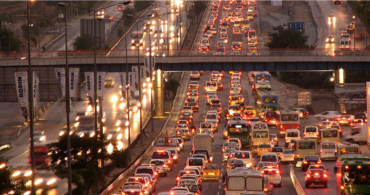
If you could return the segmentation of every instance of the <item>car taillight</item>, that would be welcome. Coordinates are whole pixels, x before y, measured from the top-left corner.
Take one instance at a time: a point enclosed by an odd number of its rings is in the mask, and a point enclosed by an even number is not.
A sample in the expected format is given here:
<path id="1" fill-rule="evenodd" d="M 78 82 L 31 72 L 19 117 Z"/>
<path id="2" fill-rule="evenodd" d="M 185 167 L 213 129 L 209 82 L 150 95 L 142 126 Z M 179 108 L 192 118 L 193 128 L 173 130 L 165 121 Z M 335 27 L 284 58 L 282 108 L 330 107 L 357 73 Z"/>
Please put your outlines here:
<path id="1" fill-rule="evenodd" d="M 264 188 L 264 192 L 268 192 L 268 188 Z"/>
<path id="2" fill-rule="evenodd" d="M 166 161 L 169 163 L 171 163 L 171 160 Z"/>
<path id="3" fill-rule="evenodd" d="M 305 164 L 309 164 L 308 163 L 306 160 L 302 162 Z"/>
<path id="4" fill-rule="evenodd" d="M 164 168 L 167 168 L 167 165 L 163 165 Z"/>
<path id="5" fill-rule="evenodd" d="M 309 178 L 312 176 L 309 174 L 307 174 L 306 177 Z"/>
<path id="6" fill-rule="evenodd" d="M 323 153 L 323 150 L 321 148 L 320 153 Z"/>
<path id="7" fill-rule="evenodd" d="M 317 164 L 321 164 L 321 161 L 317 161 Z"/>
<path id="8" fill-rule="evenodd" d="M 176 180 L 179 181 L 180 179 L 179 175 L 178 177 L 177 175 Z"/>
<path id="9" fill-rule="evenodd" d="M 159 174 L 156 172 L 154 172 L 154 175 L 157 176 Z"/>
<path id="10" fill-rule="evenodd" d="M 323 177 L 326 178 L 328 177 L 327 174 L 324 174 Z"/>

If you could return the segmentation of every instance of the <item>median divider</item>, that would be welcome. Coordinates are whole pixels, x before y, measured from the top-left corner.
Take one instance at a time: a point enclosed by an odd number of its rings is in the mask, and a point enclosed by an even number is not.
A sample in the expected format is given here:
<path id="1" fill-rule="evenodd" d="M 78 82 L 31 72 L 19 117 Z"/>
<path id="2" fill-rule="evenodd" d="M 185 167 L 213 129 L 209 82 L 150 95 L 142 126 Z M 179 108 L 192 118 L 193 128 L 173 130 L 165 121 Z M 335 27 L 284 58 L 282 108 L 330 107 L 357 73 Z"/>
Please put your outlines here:
<path id="1" fill-rule="evenodd" d="M 306 195 L 301 185 L 296 177 L 295 173 L 294 172 L 293 166 L 290 163 L 289 167 L 291 180 L 292 180 L 292 183 L 298 195 Z"/>
<path id="2" fill-rule="evenodd" d="M 122 180 L 123 179 L 130 173 L 135 169 L 138 167 L 138 166 L 142 161 L 144 157 L 145 156 L 150 152 L 152 152 L 152 150 L 155 145 L 156 141 L 159 137 L 163 136 L 164 131 L 163 131 L 167 125 L 169 120 L 171 117 L 175 106 L 173 105 L 170 113 L 161 131 L 153 141 L 150 146 L 146 150 L 142 152 L 138 158 L 133 162 L 120 174 L 114 179 L 112 181 L 105 189 L 100 192 L 100 195 L 105 195 L 113 193 L 109 191 L 117 187 Z M 174 102 L 178 102 L 178 96 L 181 85 L 180 86 L 177 90 L 177 91 Z M 181 76 L 180 82 L 180 84 L 184 77 L 184 71 Z M 149 120 L 147 120 L 146 125 L 145 123 L 144 128 L 148 124 Z"/>

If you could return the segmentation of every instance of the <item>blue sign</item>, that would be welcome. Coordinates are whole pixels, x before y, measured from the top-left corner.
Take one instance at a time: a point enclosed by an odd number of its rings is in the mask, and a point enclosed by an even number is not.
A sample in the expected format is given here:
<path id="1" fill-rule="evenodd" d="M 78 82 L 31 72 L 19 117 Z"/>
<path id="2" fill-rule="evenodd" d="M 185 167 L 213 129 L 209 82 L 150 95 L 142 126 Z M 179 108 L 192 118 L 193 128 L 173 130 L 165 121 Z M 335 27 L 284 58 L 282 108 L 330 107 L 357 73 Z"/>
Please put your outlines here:
<path id="1" fill-rule="evenodd" d="M 301 32 L 302 35 L 304 35 L 304 22 L 288 22 L 288 29 L 291 29 L 296 31 Z"/>

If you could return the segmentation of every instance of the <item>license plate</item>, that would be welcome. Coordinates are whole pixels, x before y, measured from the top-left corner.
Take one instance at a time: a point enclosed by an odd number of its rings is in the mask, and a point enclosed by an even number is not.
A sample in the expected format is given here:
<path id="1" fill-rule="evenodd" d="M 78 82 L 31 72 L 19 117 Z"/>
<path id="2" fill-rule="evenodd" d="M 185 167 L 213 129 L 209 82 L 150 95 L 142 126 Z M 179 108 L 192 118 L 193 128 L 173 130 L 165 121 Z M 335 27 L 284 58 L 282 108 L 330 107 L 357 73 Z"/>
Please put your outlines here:
<path id="1" fill-rule="evenodd" d="M 326 152 L 326 154 L 332 154 L 332 152 Z"/>
<path id="2" fill-rule="evenodd" d="M 274 178 L 274 175 L 269 175 L 268 178 Z"/>
<path id="3" fill-rule="evenodd" d="M 311 165 L 317 164 L 314 162 L 310 162 Z"/>
<path id="4" fill-rule="evenodd" d="M 213 173 L 209 173 L 209 175 L 216 175 Z"/>

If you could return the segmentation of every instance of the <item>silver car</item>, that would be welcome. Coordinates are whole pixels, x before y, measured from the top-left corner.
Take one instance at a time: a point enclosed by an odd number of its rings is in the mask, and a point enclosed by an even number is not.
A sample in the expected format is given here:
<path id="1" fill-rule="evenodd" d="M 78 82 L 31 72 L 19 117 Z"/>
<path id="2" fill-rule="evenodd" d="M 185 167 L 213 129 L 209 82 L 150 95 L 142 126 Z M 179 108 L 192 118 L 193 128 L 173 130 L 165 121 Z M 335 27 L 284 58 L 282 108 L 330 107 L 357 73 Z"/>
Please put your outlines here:
<path id="1" fill-rule="evenodd" d="M 295 162 L 295 154 L 294 150 L 287 149 L 289 150 L 284 150 L 280 157 L 280 161 L 283 165 L 284 164 L 291 162 Z"/>
<path id="2" fill-rule="evenodd" d="M 166 160 L 154 159 L 150 161 L 150 164 L 152 164 L 156 166 L 158 173 L 159 174 L 163 174 L 161 175 L 167 176 L 168 168 L 168 166 L 165 161 Z"/>

